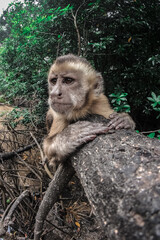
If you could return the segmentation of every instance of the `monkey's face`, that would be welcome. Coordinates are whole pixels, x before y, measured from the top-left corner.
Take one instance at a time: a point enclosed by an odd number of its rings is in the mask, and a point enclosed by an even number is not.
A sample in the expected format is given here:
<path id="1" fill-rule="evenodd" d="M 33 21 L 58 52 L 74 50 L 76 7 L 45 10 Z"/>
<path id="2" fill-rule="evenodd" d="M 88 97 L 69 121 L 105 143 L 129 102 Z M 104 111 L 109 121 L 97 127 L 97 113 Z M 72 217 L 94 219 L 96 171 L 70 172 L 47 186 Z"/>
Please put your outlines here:
<path id="1" fill-rule="evenodd" d="M 86 99 L 87 91 L 82 84 L 83 72 L 68 68 L 67 69 L 62 66 L 60 67 L 61 66 L 55 67 L 54 64 L 51 68 L 48 79 L 49 89 L 49 104 L 54 111 L 61 114 L 67 114 L 74 110 L 74 109 L 78 109 L 82 108 L 85 103 Z"/>

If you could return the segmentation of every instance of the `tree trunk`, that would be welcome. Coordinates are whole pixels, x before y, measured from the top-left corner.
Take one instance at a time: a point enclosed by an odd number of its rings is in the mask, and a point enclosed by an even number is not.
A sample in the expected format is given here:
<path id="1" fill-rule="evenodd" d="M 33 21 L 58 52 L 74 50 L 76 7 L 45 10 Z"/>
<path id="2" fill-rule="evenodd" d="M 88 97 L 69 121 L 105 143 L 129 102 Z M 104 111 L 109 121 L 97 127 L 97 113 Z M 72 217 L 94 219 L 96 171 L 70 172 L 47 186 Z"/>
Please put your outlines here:
<path id="1" fill-rule="evenodd" d="M 120 130 L 110 134 L 100 135 L 93 141 L 87 144 L 71 158 L 72 165 L 74 167 L 79 178 L 96 217 L 104 233 L 105 234 L 98 239 L 117 240 L 131 240 L 135 239 L 144 240 L 155 240 L 160 239 L 160 141 L 155 139 L 151 139 L 144 136 L 133 131 L 127 130 Z M 98 117 L 98 122 L 100 122 L 100 118 Z"/>

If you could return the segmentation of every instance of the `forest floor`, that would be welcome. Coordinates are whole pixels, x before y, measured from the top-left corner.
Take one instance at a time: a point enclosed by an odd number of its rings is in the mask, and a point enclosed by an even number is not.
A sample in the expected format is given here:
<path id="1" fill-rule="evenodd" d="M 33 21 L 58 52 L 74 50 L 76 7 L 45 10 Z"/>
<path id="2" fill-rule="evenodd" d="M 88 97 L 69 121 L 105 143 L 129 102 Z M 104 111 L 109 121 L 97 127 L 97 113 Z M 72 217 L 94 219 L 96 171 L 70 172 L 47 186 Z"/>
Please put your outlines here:
<path id="1" fill-rule="evenodd" d="M 30 193 L 30 198 L 27 199 L 27 206 L 24 201 L 21 206 L 14 210 L 14 213 L 12 217 L 12 224 L 8 226 L 9 228 L 6 236 L 1 240 L 18 240 L 33 239 L 33 235 L 36 212 L 38 211 L 38 208 L 41 201 L 41 197 L 45 192 L 51 179 L 49 179 L 41 165 L 38 163 L 41 161 L 38 147 L 36 147 L 31 150 L 18 155 L 18 160 L 15 158 L 1 163 L 0 168 L 3 178 L 2 190 L 0 187 L 0 221 L 4 211 L 8 206 L 8 201 L 12 201 L 14 195 L 14 200 L 21 195 L 24 190 L 28 189 Z M 46 240 L 55 239 L 63 239 L 68 240 L 72 239 L 79 240 L 97 240 L 99 233 L 97 229 L 97 225 L 93 217 L 91 209 L 79 180 L 75 175 L 73 178 L 65 189 L 61 194 L 59 201 L 54 205 L 47 218 L 44 228 L 47 229 L 44 239 Z M 2 124 L 6 122 L 5 117 L 9 112 L 13 110 L 12 106 L 5 105 L 0 103 L 0 153 L 11 152 L 19 149 L 31 144 L 33 141 L 30 134 L 31 129 L 25 128 L 25 126 L 21 125 L 17 129 L 10 128 L 10 124 Z M 39 139 L 44 137 L 34 132 Z M 38 176 L 41 176 L 41 179 L 37 178 L 37 174 L 34 173 L 38 173 Z M 48 231 L 52 227 L 54 231 Z M 41 183 L 42 185 L 42 189 L 40 189 Z M 53 234 L 56 236 L 53 238 Z"/>
<path id="2" fill-rule="evenodd" d="M 0 130 L 2 130 L 4 128 L 3 123 L 4 119 L 4 115 L 5 115 L 9 112 L 13 110 L 13 107 L 7 105 L 1 104 L 0 105 Z"/>

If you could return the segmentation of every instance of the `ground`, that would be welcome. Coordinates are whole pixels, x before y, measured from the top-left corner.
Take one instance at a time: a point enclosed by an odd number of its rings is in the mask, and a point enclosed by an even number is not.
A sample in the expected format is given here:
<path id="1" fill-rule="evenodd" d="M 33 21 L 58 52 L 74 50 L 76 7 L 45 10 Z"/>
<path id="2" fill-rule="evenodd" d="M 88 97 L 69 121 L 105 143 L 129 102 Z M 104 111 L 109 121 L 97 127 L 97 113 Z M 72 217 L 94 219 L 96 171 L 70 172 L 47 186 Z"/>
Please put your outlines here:
<path id="1" fill-rule="evenodd" d="M 1 131 L 4 127 L 3 124 L 2 124 L 4 120 L 4 116 L 2 116 L 2 115 L 7 113 L 11 111 L 13 108 L 13 107 L 5 105 L 1 105 L 0 103 L 0 129 Z"/>

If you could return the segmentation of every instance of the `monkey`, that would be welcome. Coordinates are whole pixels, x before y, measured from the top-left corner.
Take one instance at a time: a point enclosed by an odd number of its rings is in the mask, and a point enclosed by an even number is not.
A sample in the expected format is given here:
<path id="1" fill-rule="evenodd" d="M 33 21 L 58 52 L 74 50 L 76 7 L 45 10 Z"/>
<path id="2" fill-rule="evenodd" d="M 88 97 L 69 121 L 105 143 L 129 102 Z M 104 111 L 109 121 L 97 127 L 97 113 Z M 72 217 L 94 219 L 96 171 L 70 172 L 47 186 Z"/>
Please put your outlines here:
<path id="1" fill-rule="evenodd" d="M 103 78 L 101 73 L 97 72 L 85 58 L 70 54 L 59 57 L 55 60 L 49 71 L 48 78 L 48 86 L 49 96 L 48 100 L 49 108 L 46 118 L 46 125 L 48 133 L 47 137 L 43 140 L 43 148 L 46 162 L 46 158 L 50 166 L 56 165 L 62 162 L 81 145 L 96 138 L 97 135 L 105 133 L 113 129 L 129 128 L 133 129 L 135 128 L 135 124 L 131 117 L 126 113 L 116 113 L 111 107 L 108 98 L 104 95 L 103 84 Z M 77 121 L 85 117 L 89 114 L 97 114 L 111 120 L 108 124 L 100 123 L 92 123 L 88 121 Z"/>

